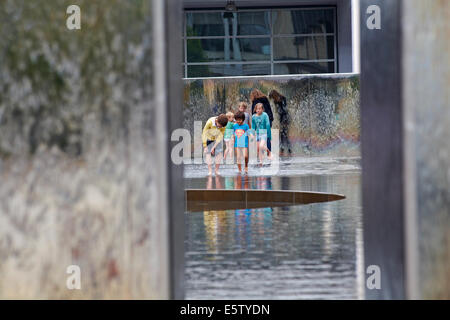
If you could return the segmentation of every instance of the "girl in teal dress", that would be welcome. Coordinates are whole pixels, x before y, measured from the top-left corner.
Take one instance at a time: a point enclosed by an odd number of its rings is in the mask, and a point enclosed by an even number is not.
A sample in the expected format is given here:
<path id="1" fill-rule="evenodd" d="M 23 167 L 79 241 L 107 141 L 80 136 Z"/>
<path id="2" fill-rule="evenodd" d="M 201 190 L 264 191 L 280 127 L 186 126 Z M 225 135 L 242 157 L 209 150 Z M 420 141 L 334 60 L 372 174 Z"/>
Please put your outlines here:
<path id="1" fill-rule="evenodd" d="M 228 123 L 225 130 L 224 139 L 226 146 L 225 154 L 224 155 L 224 161 L 229 155 L 233 160 L 233 144 L 231 140 L 233 133 L 234 132 L 233 127 L 235 123 L 234 115 L 232 112 L 228 112 L 226 115 L 228 119 Z"/>

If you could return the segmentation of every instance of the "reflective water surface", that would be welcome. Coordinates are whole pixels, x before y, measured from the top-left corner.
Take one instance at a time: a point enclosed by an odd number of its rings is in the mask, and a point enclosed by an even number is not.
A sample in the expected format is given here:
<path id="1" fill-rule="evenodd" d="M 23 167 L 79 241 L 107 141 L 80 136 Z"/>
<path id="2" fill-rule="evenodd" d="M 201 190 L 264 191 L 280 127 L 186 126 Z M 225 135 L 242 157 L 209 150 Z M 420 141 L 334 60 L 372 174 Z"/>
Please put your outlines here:
<path id="1" fill-rule="evenodd" d="M 221 176 L 207 177 L 204 165 L 185 166 L 185 188 L 228 189 L 263 189 L 331 192 L 346 195 L 346 199 L 334 202 L 288 207 L 186 213 L 186 299 L 355 299 L 362 298 L 363 271 L 362 230 L 360 196 L 360 174 L 359 159 L 296 158 L 282 161 L 279 172 L 273 176 L 266 174 L 267 168 L 250 168 L 249 176 L 240 176 L 232 165 L 221 169 Z"/>

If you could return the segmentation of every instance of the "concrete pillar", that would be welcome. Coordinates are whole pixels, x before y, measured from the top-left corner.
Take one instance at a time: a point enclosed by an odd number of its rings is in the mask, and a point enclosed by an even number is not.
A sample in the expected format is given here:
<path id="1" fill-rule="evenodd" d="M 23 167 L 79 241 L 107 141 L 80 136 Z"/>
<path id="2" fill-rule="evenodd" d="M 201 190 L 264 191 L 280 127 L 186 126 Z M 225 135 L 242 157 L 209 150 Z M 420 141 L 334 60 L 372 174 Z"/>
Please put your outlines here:
<path id="1" fill-rule="evenodd" d="M 381 289 L 366 288 L 366 299 L 449 298 L 450 243 L 448 234 L 450 230 L 449 197 L 450 164 L 449 129 L 450 116 L 449 111 L 448 77 L 449 45 L 448 31 L 449 3 L 445 1 L 406 0 L 402 1 L 372 0 L 361 0 L 361 109 L 363 206 L 365 266 L 377 265 L 381 270 Z M 374 12 L 367 13 L 367 8 L 374 5 L 378 6 L 381 20 L 379 28 L 369 29 L 366 21 Z"/>
<path id="2" fill-rule="evenodd" d="M 165 50 L 166 59 L 165 67 L 167 88 L 165 94 L 166 97 L 164 105 L 167 113 L 167 127 L 169 136 L 176 129 L 183 128 L 183 91 L 182 74 L 180 66 L 180 61 L 182 61 L 182 42 L 181 38 L 182 32 L 182 3 L 178 0 L 161 0 L 165 5 L 164 10 L 165 39 L 166 43 Z M 184 219 L 185 205 L 185 196 L 183 178 L 183 165 L 174 165 L 170 158 L 171 148 L 167 152 L 169 168 L 168 177 L 169 212 L 170 258 L 169 262 L 170 266 L 170 299 L 184 299 L 184 258 L 185 250 L 184 246 L 185 236 L 185 223 Z M 173 142 L 171 146 L 177 143 Z"/>
<path id="3" fill-rule="evenodd" d="M 363 222 L 365 266 L 378 266 L 381 271 L 381 289 L 366 289 L 366 299 L 401 299 L 405 297 L 404 285 L 405 281 L 404 206 L 403 195 L 403 153 L 402 110 L 403 106 L 401 98 L 402 87 L 401 66 L 402 55 L 401 48 L 401 18 L 400 1 L 370 0 L 361 0 L 361 129 Z M 379 5 L 381 12 L 381 29 L 369 30 L 366 25 L 366 9 L 373 4 Z"/>

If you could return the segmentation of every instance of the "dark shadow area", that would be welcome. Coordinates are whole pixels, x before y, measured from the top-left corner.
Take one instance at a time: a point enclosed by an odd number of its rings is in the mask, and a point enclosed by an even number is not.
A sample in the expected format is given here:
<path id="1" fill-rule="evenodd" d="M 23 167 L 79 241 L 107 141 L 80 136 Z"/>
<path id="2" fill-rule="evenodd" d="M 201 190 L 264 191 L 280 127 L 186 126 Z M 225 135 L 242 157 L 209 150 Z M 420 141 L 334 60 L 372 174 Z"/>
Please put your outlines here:
<path id="1" fill-rule="evenodd" d="M 228 210 L 249 209 L 271 207 L 283 207 L 306 204 L 318 203 L 334 201 L 345 199 L 345 196 L 337 194 L 322 193 L 279 190 L 224 190 L 218 189 L 214 190 L 196 189 L 188 189 L 186 192 L 186 211 L 195 212 L 207 210 Z"/>

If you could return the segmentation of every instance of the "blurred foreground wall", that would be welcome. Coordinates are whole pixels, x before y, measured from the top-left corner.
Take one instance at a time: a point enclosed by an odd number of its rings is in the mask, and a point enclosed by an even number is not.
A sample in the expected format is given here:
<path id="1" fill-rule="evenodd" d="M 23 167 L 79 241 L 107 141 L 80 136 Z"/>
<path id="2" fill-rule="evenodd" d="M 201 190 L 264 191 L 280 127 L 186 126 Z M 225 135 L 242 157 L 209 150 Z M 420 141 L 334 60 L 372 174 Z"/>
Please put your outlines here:
<path id="1" fill-rule="evenodd" d="M 361 0 L 361 127 L 364 240 L 365 269 L 376 266 L 380 269 L 380 287 L 366 287 L 366 299 L 450 299 L 450 98 L 449 94 L 450 30 L 450 1 L 444 0 Z M 370 16 L 365 12 L 372 5 L 378 5 L 380 14 L 379 29 L 367 27 L 366 20 Z M 367 272 L 367 278 L 374 273 Z"/>
<path id="2" fill-rule="evenodd" d="M 169 258 L 168 185 L 166 173 L 168 169 L 166 137 L 165 112 L 156 112 L 154 97 L 154 50 L 159 45 L 152 45 L 152 6 L 159 1 L 141 0 L 126 1 L 118 0 L 87 1 L 5 0 L 0 3 L 0 298 L 92 298 L 96 299 L 115 298 L 168 298 L 170 294 Z M 68 30 L 66 8 L 72 4 L 80 5 L 82 21 L 81 30 Z M 81 270 L 81 290 L 68 290 L 66 267 L 77 264 Z"/>
<path id="3" fill-rule="evenodd" d="M 405 132 L 406 150 L 405 154 L 407 191 L 406 202 L 407 214 L 416 221 L 408 226 L 413 228 L 410 241 L 416 248 L 410 248 L 410 263 L 416 263 L 416 267 L 412 269 L 411 282 L 416 278 L 416 284 L 411 288 L 415 297 L 429 299 L 450 299 L 450 90 L 450 0 L 408 0 L 403 2 L 404 17 L 403 22 L 404 37 L 403 48 L 404 59 L 403 63 L 405 119 Z"/>

